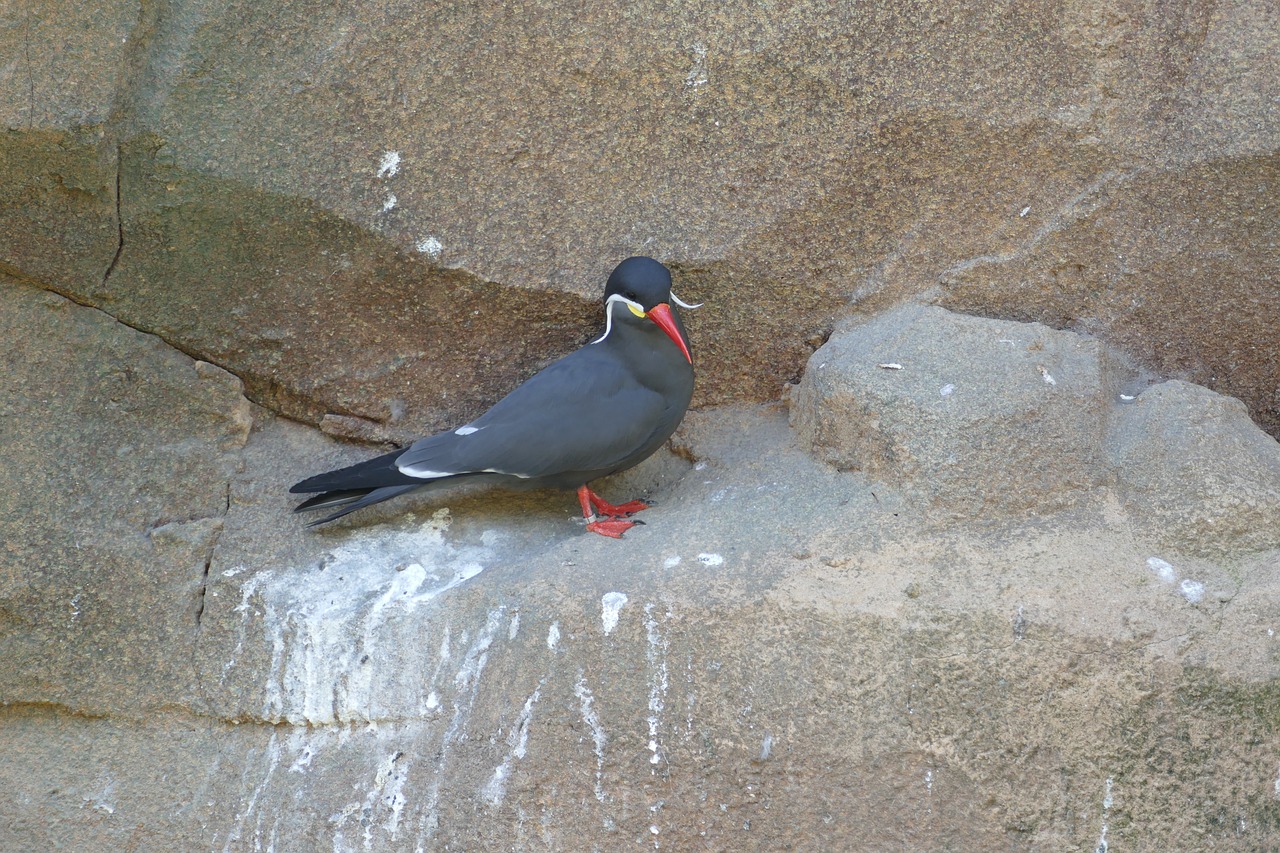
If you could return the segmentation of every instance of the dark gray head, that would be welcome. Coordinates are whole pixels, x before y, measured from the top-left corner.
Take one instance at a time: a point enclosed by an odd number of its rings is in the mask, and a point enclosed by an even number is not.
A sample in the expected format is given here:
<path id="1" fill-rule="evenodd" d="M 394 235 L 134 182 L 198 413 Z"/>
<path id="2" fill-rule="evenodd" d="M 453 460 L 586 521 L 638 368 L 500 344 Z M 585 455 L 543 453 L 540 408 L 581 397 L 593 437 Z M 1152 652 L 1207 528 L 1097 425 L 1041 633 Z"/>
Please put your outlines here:
<path id="1" fill-rule="evenodd" d="M 672 279 L 669 271 L 664 265 L 652 258 L 643 256 L 633 256 L 622 261 L 611 273 L 606 286 L 605 299 L 616 294 L 620 295 L 632 302 L 639 304 L 645 312 L 660 304 L 669 303 Z"/>
<path id="2" fill-rule="evenodd" d="M 606 331 L 594 344 L 607 338 L 615 321 L 625 323 L 651 321 L 664 331 L 679 348 L 687 360 L 691 363 L 688 340 L 678 316 L 672 309 L 670 302 L 690 308 L 671 294 L 671 276 L 669 270 L 659 262 L 649 257 L 635 256 L 624 260 L 614 269 L 607 282 L 605 294 Z"/>

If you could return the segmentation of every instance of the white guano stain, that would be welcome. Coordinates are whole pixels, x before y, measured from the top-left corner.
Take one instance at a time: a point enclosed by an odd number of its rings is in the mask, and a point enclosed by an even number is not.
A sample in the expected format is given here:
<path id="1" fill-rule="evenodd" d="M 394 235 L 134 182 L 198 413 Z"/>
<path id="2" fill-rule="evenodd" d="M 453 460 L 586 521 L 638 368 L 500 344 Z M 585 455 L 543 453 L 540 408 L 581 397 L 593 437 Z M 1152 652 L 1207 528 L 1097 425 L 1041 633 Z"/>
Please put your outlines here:
<path id="1" fill-rule="evenodd" d="M 650 752 L 650 763 L 656 773 L 656 767 L 662 760 L 660 749 L 659 736 L 662 714 L 665 709 L 669 683 L 669 674 L 667 658 L 670 642 L 661 635 L 652 602 L 645 605 L 646 653 L 650 684 L 648 708 L 648 748 Z M 669 609 L 666 614 L 666 619 L 672 617 Z"/>
<path id="2" fill-rule="evenodd" d="M 524 703 L 515 725 L 509 733 L 507 739 L 509 750 L 504 759 L 495 769 L 490 779 L 481 791 L 481 796 L 492 805 L 499 805 L 505 797 L 507 781 L 510 777 L 513 761 L 523 759 L 527 753 L 529 730 L 532 720 L 534 706 L 540 698 L 540 693 L 545 680 L 544 678 L 529 696 Z"/>
<path id="3" fill-rule="evenodd" d="M 453 715 L 442 737 L 435 759 L 435 775 L 428 789 L 422 811 L 427 840 L 431 838 L 439 824 L 440 789 L 454 745 L 465 738 L 465 730 L 478 695 L 481 676 L 488 661 L 488 652 L 502 624 L 505 608 L 498 607 L 489 611 L 485 623 L 467 649 L 454 679 Z"/>
<path id="4" fill-rule="evenodd" d="M 1188 578 L 1182 580 L 1179 586 L 1179 591 L 1186 600 L 1192 604 L 1198 604 L 1203 600 L 1205 593 L 1205 587 L 1203 583 Z"/>
<path id="5" fill-rule="evenodd" d="M 444 247 L 439 238 L 429 235 L 415 242 L 415 249 L 420 253 L 425 255 L 433 260 L 439 260 L 443 254 Z"/>
<path id="6" fill-rule="evenodd" d="M 233 828 L 229 830 L 223 846 L 224 853 L 242 849 L 261 849 L 271 844 L 263 845 L 261 837 L 263 815 L 255 813 L 260 799 L 267 790 L 280 761 L 282 750 L 277 731 L 273 731 L 264 749 L 256 756 L 246 756 L 241 775 L 241 789 L 249 791 L 247 798 L 241 797 L 242 806 L 236 809 Z M 255 785 L 249 781 L 259 769 L 262 773 Z M 252 840 L 246 838 L 245 833 L 250 826 L 254 828 Z"/>
<path id="7" fill-rule="evenodd" d="M 627 595 L 620 592 L 610 592 L 601 597 L 601 619 L 603 631 L 606 637 L 617 627 L 621 611 L 628 601 Z"/>
<path id="8" fill-rule="evenodd" d="M 382 156 L 375 176 L 380 179 L 393 177 L 400 171 L 401 154 L 397 151 L 388 150 Z"/>
<path id="9" fill-rule="evenodd" d="M 715 553 L 707 553 L 703 552 L 697 556 L 698 561 L 704 565 L 710 567 L 714 567 L 722 565 L 725 561 L 722 555 Z"/>
<path id="10" fill-rule="evenodd" d="M 1148 558 L 1146 561 L 1147 566 L 1155 573 L 1158 579 L 1166 583 L 1174 583 L 1177 579 L 1177 573 L 1173 566 L 1168 562 L 1158 557 L 1153 556 Z"/>
<path id="11" fill-rule="evenodd" d="M 686 87 L 696 91 L 709 82 L 706 66 L 706 59 L 708 51 L 707 46 L 701 42 L 695 42 L 691 48 L 693 57 L 692 64 L 686 75 L 685 82 Z"/>
<path id="12" fill-rule="evenodd" d="M 556 650 L 560 641 L 561 634 L 558 622 L 553 622 L 550 626 L 548 630 L 546 641 L 547 648 L 552 651 Z"/>
<path id="13" fill-rule="evenodd" d="M 594 788 L 595 798 L 602 803 L 606 801 L 603 787 L 603 775 L 604 753 L 607 741 L 606 735 L 594 706 L 594 697 L 587 684 L 584 672 L 579 670 L 574 692 L 580 703 L 580 715 L 591 732 L 597 764 Z"/>
<path id="14" fill-rule="evenodd" d="M 378 661 L 397 657 L 406 632 L 416 633 L 422 626 L 405 617 L 479 574 L 493 557 L 488 546 L 455 547 L 443 539 L 451 519 L 445 508 L 414 530 L 389 533 L 381 526 L 356 533 L 330 553 L 320 569 L 257 573 L 240 585 L 241 603 L 234 610 L 241 615 L 237 645 L 224 667 L 224 679 L 252 637 L 268 647 L 271 662 L 263 689 L 262 717 L 267 721 L 314 725 L 368 722 L 417 710 L 421 687 Z"/>
<path id="15" fill-rule="evenodd" d="M 1105 780 L 1104 796 L 1102 804 L 1101 829 L 1099 839 L 1095 848 L 1095 853 L 1106 853 L 1109 849 L 1109 842 L 1107 838 L 1109 827 L 1109 812 L 1113 805 L 1113 779 L 1109 777 Z"/>
<path id="16" fill-rule="evenodd" d="M 408 777 L 406 765 L 407 759 L 403 752 L 395 752 L 385 758 L 376 769 L 373 786 L 367 791 L 363 810 L 366 815 L 375 813 L 375 804 L 380 803 L 389 813 L 384 829 L 393 841 L 397 833 L 401 816 L 406 800 L 403 789 Z M 371 820 L 363 824 L 362 836 L 365 849 L 371 849 L 375 822 Z"/>

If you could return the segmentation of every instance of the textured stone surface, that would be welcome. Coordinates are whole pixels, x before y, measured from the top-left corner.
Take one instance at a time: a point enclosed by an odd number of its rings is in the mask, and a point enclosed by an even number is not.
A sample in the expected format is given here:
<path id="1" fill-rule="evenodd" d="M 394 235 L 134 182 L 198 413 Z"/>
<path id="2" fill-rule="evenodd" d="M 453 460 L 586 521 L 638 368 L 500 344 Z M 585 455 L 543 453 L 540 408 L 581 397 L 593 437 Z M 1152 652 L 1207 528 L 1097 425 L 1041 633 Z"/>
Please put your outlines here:
<path id="1" fill-rule="evenodd" d="M 1059 228 L 1041 230 L 1008 253 L 968 259 L 943 274 L 944 303 L 950 307 L 1096 332 L 1162 375 L 1175 376 L 1250 400 L 1253 415 L 1275 435 L 1280 428 L 1280 377 L 1276 376 L 1275 331 L 1280 325 L 1280 300 L 1276 299 L 1280 263 L 1280 157 L 1271 154 L 1197 163 L 1184 168 L 1108 174 L 1064 216 Z"/>
<path id="2" fill-rule="evenodd" d="M 0 475 L 7 486 L 0 495 L 0 641 L 5 664 L 0 669 L 0 693 L 6 702 L 54 703 L 85 714 L 138 714 L 192 692 L 191 652 L 203 605 L 205 578 L 227 507 L 231 477 L 240 463 L 235 450 L 246 441 L 252 417 L 237 380 L 213 366 L 194 362 L 155 339 L 121 326 L 97 310 L 77 306 L 60 297 L 21 286 L 0 283 L 0 358 L 7 367 L 0 377 L 0 433 L 4 438 Z"/>
<path id="3" fill-rule="evenodd" d="M 1276 845 L 1278 553 L 1228 524 L 1203 528 L 1218 551 L 1181 550 L 1158 535 L 1169 518 L 1120 499 L 1057 502 L 1066 509 L 1022 519 L 957 520 L 912 500 L 919 483 L 887 484 L 812 457 L 777 409 L 727 407 L 690 414 L 670 453 L 604 487 L 607 496 L 652 495 L 646 524 L 619 542 L 583 534 L 571 494 L 451 493 L 399 501 L 318 531 L 304 530 L 284 489 L 300 474 L 368 454 L 245 403 L 234 381 L 88 309 L 12 284 L 1 317 L 41 343 L 3 389 L 8 490 L 1 555 L 0 780 L 9 796 L 0 838 L 4 849 L 446 850 L 459 849 L 858 849 L 1116 849 L 1266 849 Z M 1163 383 L 1108 415 L 1135 455 L 1147 446 L 1249 446 L 1260 459 L 1276 445 L 1215 394 Z M 1008 380 L 974 344 L 990 322 L 929 309 L 914 316 L 918 335 L 950 348 L 950 369 Z M 1073 376 L 1069 337 L 1027 325 Z M 71 457 L 108 472 L 89 490 L 67 480 Z M 1208 463 L 1178 469 L 1157 453 L 1145 465 L 1185 479 Z M 999 399 L 1010 386 L 992 381 L 968 392 Z M 1189 512 L 1199 497 L 1191 487 L 1168 491 Z M 998 434 L 1001 424 L 974 419 L 968 429 Z"/>
<path id="4" fill-rule="evenodd" d="M 1171 381 L 1147 389 L 1131 405 L 1117 407 L 1111 421 L 1107 451 L 1117 476 L 1117 494 L 1132 513 L 1155 522 L 1162 531 L 1161 541 L 1181 551 L 1213 551 L 1222 541 L 1259 549 L 1280 547 L 1280 445 L 1253 427 L 1241 402 L 1183 382 Z"/>
<path id="5" fill-rule="evenodd" d="M 0 13 L 3 155 L 0 159 L 0 264 L 235 371 L 255 402 L 316 423 L 327 413 L 373 421 L 347 435 L 396 436 L 442 424 L 590 334 L 600 279 L 621 256 L 644 251 L 674 265 L 684 296 L 712 305 L 689 324 L 702 343 L 701 404 L 776 398 L 851 301 L 867 312 L 922 294 L 964 311 L 1095 331 L 1152 368 L 1239 396 L 1274 434 L 1280 367 L 1270 355 L 1275 316 L 1280 80 L 1269 67 L 1280 46 L 1273 8 L 1254 1 L 1127 6 L 1095 2 L 1020 4 L 1015 13 L 957 4 L 805 4 L 772 11 L 757 6 L 504 4 L 437 7 L 288 0 L 245 8 L 216 3 L 12 4 Z"/>
<path id="6" fill-rule="evenodd" d="M 1042 326 L 961 315 L 937 307 L 905 306 L 836 332 L 812 357 L 803 379 L 791 392 L 791 421 L 801 443 L 830 465 L 858 471 L 924 501 L 933 510 L 968 518 L 1044 513 L 1080 502 L 1097 507 L 1110 500 L 1147 533 L 1152 543 L 1187 553 L 1280 548 L 1280 445 L 1256 427 L 1240 401 L 1179 380 L 1155 384 L 1097 341 Z"/>
<path id="7" fill-rule="evenodd" d="M 1015 328 L 1046 349 L 986 349 L 986 330 L 1014 327 L 897 304 L 915 302 L 1095 334 L 1149 369 L 1239 395 L 1256 421 L 1276 433 L 1280 36 L 1266 2 L 957 4 L 621 5 L 321 3 L 32 3 L 0 7 L 0 273 L 0 329 L 0 775 L 0 849 L 430 850 L 465 849 L 1265 850 L 1280 847 L 1275 446 L 1229 400 L 1182 383 L 1118 385 L 1100 345 L 1033 325 Z M 284 490 L 300 476 L 368 455 L 318 432 L 385 442 L 466 416 L 595 331 L 601 278 L 619 258 L 640 251 L 669 262 L 691 313 L 700 401 L 669 453 L 604 489 L 658 500 L 622 543 L 582 535 L 571 495 L 452 494 L 399 501 L 319 532 L 303 529 Z M 830 386 L 811 372 L 792 401 L 795 433 L 778 409 L 708 405 L 774 399 L 833 330 Z M 857 333 L 900 323 L 903 372 L 866 366 Z"/>
<path id="8" fill-rule="evenodd" d="M 875 479 L 920 489 L 933 504 L 970 517 L 1001 511 L 1047 511 L 1082 497 L 1107 479 L 1101 458 L 1105 413 L 1123 383 L 1133 380 L 1098 342 L 1038 325 L 956 315 L 939 308 L 911 305 L 878 316 L 864 325 L 840 331 L 812 355 L 803 380 L 792 393 L 792 419 L 801 439 L 828 462 L 841 468 L 863 470 Z"/>

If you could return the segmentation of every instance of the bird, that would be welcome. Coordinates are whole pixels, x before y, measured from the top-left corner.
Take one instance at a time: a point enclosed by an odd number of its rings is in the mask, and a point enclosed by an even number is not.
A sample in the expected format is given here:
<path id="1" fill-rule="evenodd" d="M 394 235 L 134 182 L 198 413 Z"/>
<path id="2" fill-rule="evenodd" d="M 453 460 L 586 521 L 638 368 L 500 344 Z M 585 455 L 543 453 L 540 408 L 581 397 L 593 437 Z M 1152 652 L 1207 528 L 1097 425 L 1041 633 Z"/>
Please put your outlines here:
<path id="1" fill-rule="evenodd" d="M 604 332 L 596 339 L 545 367 L 470 422 L 361 463 L 309 477 L 289 489 L 294 494 L 316 493 L 293 511 L 335 510 L 308 527 L 328 523 L 355 511 L 420 488 L 471 482 L 486 482 L 505 487 L 575 489 L 588 531 L 616 539 L 640 522 L 629 517 L 651 505 L 642 499 L 611 505 L 588 486 L 592 481 L 633 467 L 661 448 L 682 421 L 693 395 L 694 371 L 690 345 L 678 308 L 697 309 L 672 294 L 670 270 L 652 257 L 634 256 L 621 261 L 608 277 L 604 292 Z"/>

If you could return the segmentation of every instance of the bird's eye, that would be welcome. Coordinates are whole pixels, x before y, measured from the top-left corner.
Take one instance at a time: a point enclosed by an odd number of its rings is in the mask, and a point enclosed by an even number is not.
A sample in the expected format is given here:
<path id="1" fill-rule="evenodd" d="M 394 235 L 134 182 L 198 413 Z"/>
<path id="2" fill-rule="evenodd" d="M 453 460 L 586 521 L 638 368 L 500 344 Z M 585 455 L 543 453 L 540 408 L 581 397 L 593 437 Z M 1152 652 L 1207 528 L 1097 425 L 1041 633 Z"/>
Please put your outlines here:
<path id="1" fill-rule="evenodd" d="M 634 302 L 638 300 L 634 292 L 628 291 L 624 293 L 624 297 Z"/>

